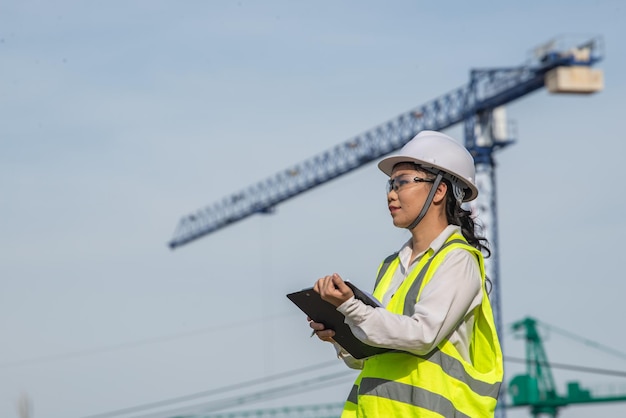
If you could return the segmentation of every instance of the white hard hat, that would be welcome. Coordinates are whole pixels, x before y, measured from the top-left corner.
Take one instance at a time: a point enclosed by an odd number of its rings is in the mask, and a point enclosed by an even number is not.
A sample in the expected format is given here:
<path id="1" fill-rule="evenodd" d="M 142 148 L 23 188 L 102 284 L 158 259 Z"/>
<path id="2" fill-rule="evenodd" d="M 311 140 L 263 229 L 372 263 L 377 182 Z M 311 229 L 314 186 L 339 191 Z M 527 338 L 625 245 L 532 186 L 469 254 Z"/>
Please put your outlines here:
<path id="1" fill-rule="evenodd" d="M 475 184 L 475 170 L 474 159 L 465 147 L 450 137 L 442 133 L 434 131 L 422 131 L 403 146 L 398 154 L 383 159 L 378 164 L 379 169 L 390 177 L 395 164 L 409 162 L 417 164 L 427 170 L 432 169 L 436 171 L 441 171 L 444 177 L 464 190 L 463 202 L 467 202 L 477 198 L 478 190 Z"/>

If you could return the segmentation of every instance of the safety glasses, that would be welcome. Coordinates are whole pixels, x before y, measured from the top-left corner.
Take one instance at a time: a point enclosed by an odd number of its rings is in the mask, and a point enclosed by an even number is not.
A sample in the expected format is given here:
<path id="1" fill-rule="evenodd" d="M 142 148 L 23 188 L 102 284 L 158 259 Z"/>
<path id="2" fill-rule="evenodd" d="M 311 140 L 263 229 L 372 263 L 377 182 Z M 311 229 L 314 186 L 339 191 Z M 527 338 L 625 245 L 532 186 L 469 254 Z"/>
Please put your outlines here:
<path id="1" fill-rule="evenodd" d="M 432 179 L 428 179 L 410 175 L 406 173 L 405 175 L 401 175 L 394 178 L 389 178 L 387 185 L 387 193 L 393 191 L 398 192 L 404 188 L 409 184 L 419 183 L 421 182 L 428 183 L 432 183 L 435 181 Z"/>

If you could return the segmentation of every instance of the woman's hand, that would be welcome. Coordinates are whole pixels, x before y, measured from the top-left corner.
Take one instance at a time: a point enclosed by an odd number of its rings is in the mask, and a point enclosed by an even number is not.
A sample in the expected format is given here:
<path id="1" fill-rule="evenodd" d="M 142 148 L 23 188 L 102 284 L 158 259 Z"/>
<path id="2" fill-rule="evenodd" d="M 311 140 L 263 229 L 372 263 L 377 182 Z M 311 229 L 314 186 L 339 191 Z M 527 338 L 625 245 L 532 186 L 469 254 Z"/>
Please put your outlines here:
<path id="1" fill-rule="evenodd" d="M 311 337 L 316 334 L 320 340 L 330 342 L 334 342 L 332 337 L 336 334 L 333 330 L 329 329 L 325 329 L 324 324 L 315 322 L 308 317 L 306 318 L 309 322 L 309 326 L 313 329 L 313 333 Z"/>
<path id="2" fill-rule="evenodd" d="M 320 294 L 321 298 L 336 307 L 339 306 L 349 299 L 354 296 L 352 289 L 348 286 L 345 283 L 337 273 L 318 279 L 313 288 L 316 292 Z"/>

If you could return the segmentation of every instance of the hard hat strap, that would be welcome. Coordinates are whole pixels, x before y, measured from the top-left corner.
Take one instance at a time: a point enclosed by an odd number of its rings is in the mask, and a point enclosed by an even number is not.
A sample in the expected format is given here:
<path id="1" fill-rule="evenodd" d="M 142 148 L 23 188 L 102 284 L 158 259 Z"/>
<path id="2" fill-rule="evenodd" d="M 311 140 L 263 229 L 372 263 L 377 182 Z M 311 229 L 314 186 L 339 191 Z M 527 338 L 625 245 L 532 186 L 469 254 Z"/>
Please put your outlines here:
<path id="1" fill-rule="evenodd" d="M 459 204 L 463 203 L 463 200 L 465 196 L 465 188 L 462 181 L 456 176 L 444 171 L 425 165 L 414 164 L 421 169 L 431 173 L 432 174 L 442 173 L 444 179 L 450 182 L 452 189 L 453 195 L 455 199 Z"/>
<path id="2" fill-rule="evenodd" d="M 437 189 L 443 178 L 442 172 L 439 172 L 436 177 L 431 188 L 426 200 L 420 213 L 417 218 L 406 228 L 410 230 L 414 229 L 423 218 L 426 214 L 431 204 Z"/>

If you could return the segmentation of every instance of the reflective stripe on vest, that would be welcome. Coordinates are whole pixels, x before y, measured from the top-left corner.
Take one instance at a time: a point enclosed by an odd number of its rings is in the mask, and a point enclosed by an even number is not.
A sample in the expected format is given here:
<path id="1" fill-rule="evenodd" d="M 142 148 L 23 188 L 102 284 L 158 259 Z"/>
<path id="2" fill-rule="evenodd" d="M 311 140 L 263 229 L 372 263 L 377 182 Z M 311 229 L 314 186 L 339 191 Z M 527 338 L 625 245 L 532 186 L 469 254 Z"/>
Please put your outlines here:
<path id="1" fill-rule="evenodd" d="M 406 384 L 382 379 L 372 378 L 365 378 L 361 380 L 359 392 L 362 395 L 371 395 L 403 403 L 409 403 L 439 414 L 445 417 L 464 418 L 474 418 L 457 411 L 451 401 L 440 395 Z"/>
<path id="2" fill-rule="evenodd" d="M 417 356 L 409 353 L 397 352 L 386 353 L 366 359 L 362 373 L 358 378 L 347 402 L 342 418 L 362 416 L 359 411 L 368 417 L 372 416 L 467 417 L 493 417 L 503 375 L 502 364 L 502 355 L 496 332 L 488 296 L 484 288 L 485 271 L 482 256 L 479 251 L 469 245 L 461 235 L 454 233 L 434 255 L 431 249 L 407 277 L 387 306 L 391 312 L 410 316 L 414 314 L 414 307 L 424 287 L 430 280 L 434 272 L 450 250 L 462 248 L 476 255 L 483 280 L 483 303 L 475 310 L 475 321 L 470 348 L 471 364 L 464 360 L 453 345 L 447 340 L 442 341 L 437 348 L 425 356 Z M 382 298 L 399 263 L 396 253 L 388 258 L 380 265 L 374 297 Z"/>

